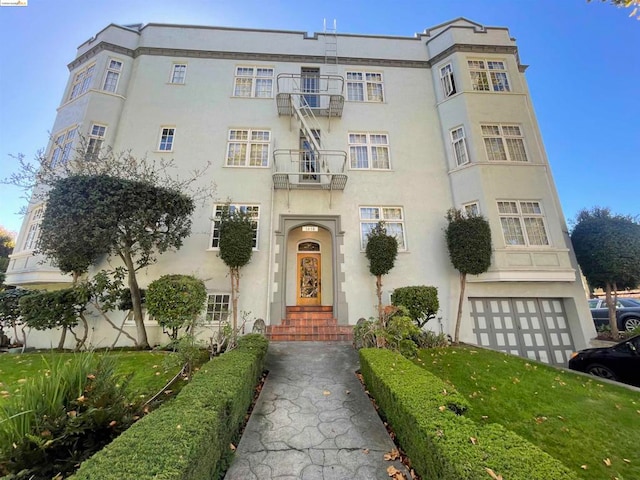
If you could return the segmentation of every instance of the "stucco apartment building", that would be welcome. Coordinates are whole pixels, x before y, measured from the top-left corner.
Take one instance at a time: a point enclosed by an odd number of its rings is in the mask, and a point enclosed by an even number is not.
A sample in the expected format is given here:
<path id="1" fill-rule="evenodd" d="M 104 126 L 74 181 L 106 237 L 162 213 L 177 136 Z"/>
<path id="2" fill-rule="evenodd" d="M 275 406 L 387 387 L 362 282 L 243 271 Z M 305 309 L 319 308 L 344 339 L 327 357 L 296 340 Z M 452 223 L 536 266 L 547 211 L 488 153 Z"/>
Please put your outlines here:
<path id="1" fill-rule="evenodd" d="M 254 256 L 242 272 L 240 309 L 248 313 L 248 330 L 253 320 L 261 317 L 275 333 L 286 334 L 296 306 L 336 320 L 338 329 L 355 324 L 358 319 L 375 315 L 375 287 L 364 252 L 367 232 L 381 219 L 400 244 L 396 266 L 384 279 L 384 301 L 394 288 L 411 285 L 436 285 L 442 310 L 429 329 L 452 333 L 459 291 L 458 274 L 450 263 L 444 237 L 446 211 L 453 207 L 481 213 L 490 221 L 493 238 L 492 266 L 487 273 L 469 278 L 460 339 L 551 363 L 564 363 L 573 349 L 586 347 L 595 333 L 531 101 L 515 41 L 504 27 L 488 27 L 460 18 L 407 37 L 285 31 L 176 25 L 109 25 L 79 47 L 52 131 L 47 153 L 53 162 L 65 162 L 80 136 L 86 138 L 90 149 L 109 147 L 153 159 L 172 158 L 185 172 L 213 162 L 203 181 L 215 181 L 217 201 L 194 212 L 192 233 L 180 251 L 162 255 L 157 263 L 141 272 L 142 287 L 167 272 L 193 274 L 205 280 L 209 294 L 205 319 L 214 322 L 224 317 L 229 305 L 230 284 L 225 265 L 217 255 L 218 233 L 216 218 L 226 200 L 253 216 L 256 228 Z M 71 280 L 34 253 L 43 205 L 35 204 L 25 218 L 8 271 L 7 283 L 30 288 L 64 286 Z M 116 332 L 96 321 L 90 338 L 95 345 L 108 345 Z M 29 344 L 50 345 L 50 335 L 32 331 Z M 162 341 L 162 331 L 149 323 L 150 341 Z"/>

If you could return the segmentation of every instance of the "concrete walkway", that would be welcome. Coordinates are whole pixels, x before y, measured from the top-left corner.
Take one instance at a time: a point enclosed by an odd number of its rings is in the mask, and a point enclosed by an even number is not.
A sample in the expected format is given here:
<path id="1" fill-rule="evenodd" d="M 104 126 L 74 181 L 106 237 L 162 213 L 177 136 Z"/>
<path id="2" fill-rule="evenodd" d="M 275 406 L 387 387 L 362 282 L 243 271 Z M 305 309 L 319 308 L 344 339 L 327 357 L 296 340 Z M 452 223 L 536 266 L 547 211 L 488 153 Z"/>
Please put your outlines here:
<path id="1" fill-rule="evenodd" d="M 293 480 L 390 479 L 386 469 L 392 465 L 407 474 L 406 470 L 398 460 L 391 462 L 384 460 L 383 455 L 392 450 L 394 445 L 354 372 L 359 368 L 358 356 L 351 344 L 339 342 L 271 342 L 267 358 L 268 377 L 238 446 L 234 460 L 224 480 L 259 480 L 268 479 Z"/>

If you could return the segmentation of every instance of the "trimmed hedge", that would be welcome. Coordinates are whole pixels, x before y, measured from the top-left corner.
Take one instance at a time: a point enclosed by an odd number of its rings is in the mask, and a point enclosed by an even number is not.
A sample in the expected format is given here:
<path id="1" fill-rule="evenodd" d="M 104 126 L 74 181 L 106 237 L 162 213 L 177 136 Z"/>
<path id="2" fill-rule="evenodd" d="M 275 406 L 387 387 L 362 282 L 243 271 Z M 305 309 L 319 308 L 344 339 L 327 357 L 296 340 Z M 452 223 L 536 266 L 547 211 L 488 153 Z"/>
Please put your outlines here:
<path id="1" fill-rule="evenodd" d="M 148 415 L 135 424 L 101 451 L 83 463 L 72 479 L 77 480 L 208 480 L 217 478 L 228 465 L 230 453 L 229 445 L 237 434 L 252 400 L 257 379 L 261 375 L 269 342 L 261 335 L 252 334 L 239 338 L 237 348 L 207 362 L 173 401 Z"/>
<path id="2" fill-rule="evenodd" d="M 447 480 L 485 480 L 489 477 L 487 468 L 509 480 L 574 480 L 578 478 L 560 462 L 516 434 L 497 424 L 479 425 L 462 415 L 469 406 L 466 399 L 437 377 L 398 354 L 385 349 L 360 349 L 361 371 L 368 389 L 394 430 L 399 443 L 411 459 L 413 468 L 424 478 Z"/>

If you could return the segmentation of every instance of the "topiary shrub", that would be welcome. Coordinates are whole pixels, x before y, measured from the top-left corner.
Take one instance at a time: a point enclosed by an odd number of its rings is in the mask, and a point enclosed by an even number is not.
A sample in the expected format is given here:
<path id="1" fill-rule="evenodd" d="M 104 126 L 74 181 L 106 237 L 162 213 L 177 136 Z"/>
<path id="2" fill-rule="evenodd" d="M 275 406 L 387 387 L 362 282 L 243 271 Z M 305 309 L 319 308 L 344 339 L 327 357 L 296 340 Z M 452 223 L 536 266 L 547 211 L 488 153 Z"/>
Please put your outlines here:
<path id="1" fill-rule="evenodd" d="M 35 292 L 20 298 L 19 303 L 22 320 L 27 326 L 36 330 L 45 330 L 57 328 L 63 328 L 58 348 L 63 350 L 67 331 L 76 326 L 87 305 L 88 299 L 86 289 L 69 288 L 60 290 Z"/>
<path id="2" fill-rule="evenodd" d="M 203 310 L 207 294 L 203 281 L 192 276 L 184 275 L 164 275 L 150 284 L 147 290 L 146 297 L 147 311 L 163 328 L 173 341 L 177 339 L 179 329 L 186 325 L 190 328 L 198 315 Z"/>
<path id="3" fill-rule="evenodd" d="M 391 299 L 393 306 L 404 306 L 407 310 L 409 315 L 419 328 L 422 328 L 427 322 L 435 317 L 439 308 L 437 288 L 432 286 L 408 286 L 406 287 L 396 288 L 392 294 Z"/>
<path id="4" fill-rule="evenodd" d="M 19 303 L 20 298 L 33 293 L 33 291 L 17 288 L 3 291 L 0 291 L 0 346 L 7 346 L 11 343 L 16 344 L 20 343 L 18 336 L 18 327 L 23 324 L 20 312 Z M 10 343 L 4 329 L 13 329 L 14 341 Z M 24 343 L 24 331 L 22 342 Z"/>
<path id="5" fill-rule="evenodd" d="M 381 413 L 393 428 L 398 442 L 411 460 L 415 470 L 422 478 L 448 480 L 485 480 L 489 478 L 488 468 L 501 478 L 511 480 L 577 480 L 576 476 L 560 462 L 516 434 L 497 424 L 478 425 L 463 415 L 469 405 L 466 399 L 451 386 L 436 376 L 396 353 L 380 349 L 361 349 L 360 354 L 361 372 L 368 390 L 380 408 Z"/>
<path id="6" fill-rule="evenodd" d="M 203 365 L 189 384 L 185 386 L 175 400 L 141 419 L 104 449 L 82 464 L 77 473 L 71 478 L 77 480 L 206 480 L 221 478 L 232 454 L 229 444 L 235 441 L 255 392 L 255 386 L 263 370 L 268 343 L 263 335 L 251 334 L 238 338 L 237 347 Z"/>

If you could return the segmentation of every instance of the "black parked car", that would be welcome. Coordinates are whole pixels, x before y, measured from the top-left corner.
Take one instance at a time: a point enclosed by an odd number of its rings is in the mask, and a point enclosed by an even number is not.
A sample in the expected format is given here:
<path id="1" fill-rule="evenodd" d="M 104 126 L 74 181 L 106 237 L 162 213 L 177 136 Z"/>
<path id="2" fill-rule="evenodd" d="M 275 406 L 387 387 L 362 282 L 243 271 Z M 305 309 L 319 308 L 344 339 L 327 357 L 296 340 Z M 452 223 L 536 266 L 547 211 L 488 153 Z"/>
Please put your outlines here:
<path id="1" fill-rule="evenodd" d="M 570 369 L 588 373 L 597 376 L 626 383 L 640 387 L 640 335 L 636 335 L 613 346 L 602 348 L 593 348 L 582 350 L 574 354 L 568 363 Z"/>
<path id="2" fill-rule="evenodd" d="M 632 298 L 617 298 L 616 314 L 619 331 L 631 331 L 640 325 L 640 301 Z M 609 324 L 609 314 L 605 299 L 589 299 L 589 306 L 594 323 L 598 327 Z"/>

